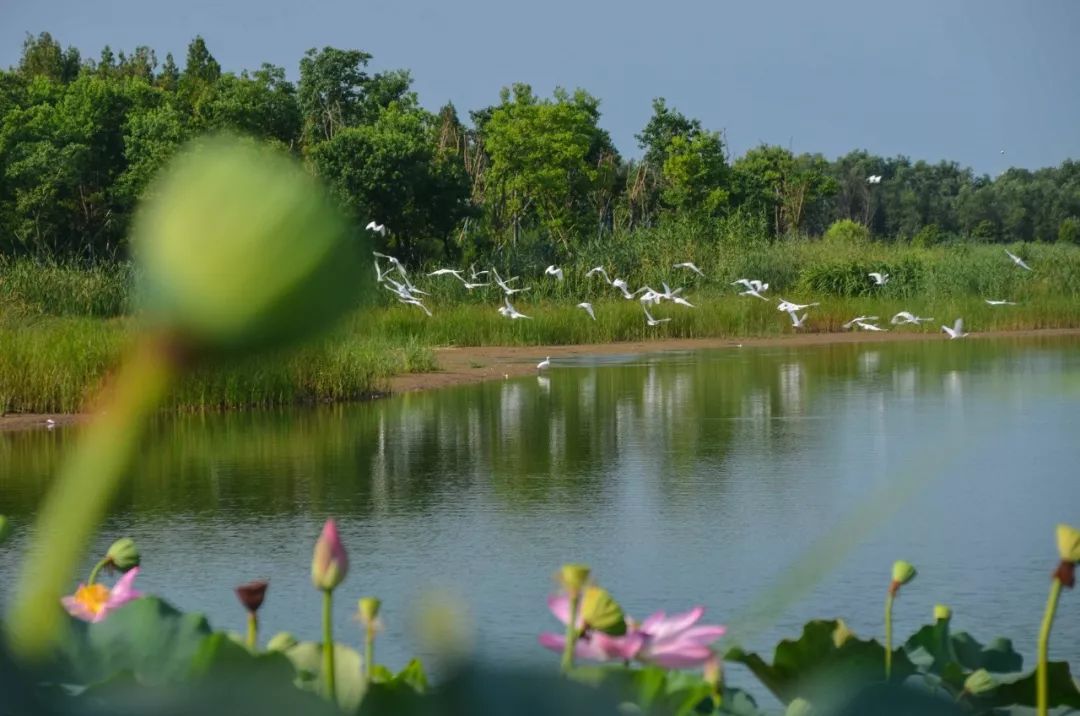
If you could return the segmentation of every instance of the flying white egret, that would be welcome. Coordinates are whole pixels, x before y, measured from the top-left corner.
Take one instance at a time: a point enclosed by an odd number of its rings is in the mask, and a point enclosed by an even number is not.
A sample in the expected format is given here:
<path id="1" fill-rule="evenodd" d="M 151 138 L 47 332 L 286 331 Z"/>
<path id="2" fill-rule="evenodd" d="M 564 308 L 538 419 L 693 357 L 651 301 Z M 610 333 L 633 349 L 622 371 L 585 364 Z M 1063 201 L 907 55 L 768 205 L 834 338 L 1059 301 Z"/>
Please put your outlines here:
<path id="1" fill-rule="evenodd" d="M 732 282 L 732 285 L 742 285 L 747 289 L 759 293 L 766 291 L 769 287 L 769 283 L 764 283 L 757 279 L 751 279 L 741 278 Z"/>
<path id="2" fill-rule="evenodd" d="M 531 319 L 531 317 L 521 313 L 515 308 L 513 307 L 508 298 L 504 297 L 504 306 L 498 309 L 501 314 L 508 318 L 513 320 L 522 319 Z"/>
<path id="3" fill-rule="evenodd" d="M 376 281 L 381 284 L 389 273 L 395 270 L 395 267 L 392 266 L 384 272 L 382 270 L 378 260 L 377 257 L 374 262 L 377 276 Z"/>
<path id="4" fill-rule="evenodd" d="M 547 356 L 545 359 L 537 364 L 537 370 L 538 372 L 549 369 L 551 366 L 550 356 Z"/>
<path id="5" fill-rule="evenodd" d="M 486 270 L 477 271 L 474 263 L 470 265 L 470 279 L 474 281 L 482 276 L 487 275 L 490 271 Z"/>
<path id="6" fill-rule="evenodd" d="M 881 286 L 887 284 L 890 278 L 888 273 L 875 272 L 871 272 L 867 275 L 873 279 L 875 284 Z"/>
<path id="7" fill-rule="evenodd" d="M 643 305 L 648 304 L 659 305 L 663 297 L 663 295 L 656 291 L 648 287 L 644 287 L 637 292 L 635 292 L 635 295 L 640 292 L 642 294 L 639 300 Z"/>
<path id="8" fill-rule="evenodd" d="M 398 298 L 399 302 L 401 303 L 415 306 L 419 308 L 430 317 L 433 316 L 431 312 L 419 299 L 413 298 L 406 299 L 402 298 Z"/>
<path id="9" fill-rule="evenodd" d="M 491 273 L 497 285 L 502 289 L 506 296 L 509 296 L 519 292 L 523 292 L 531 290 L 531 287 L 519 288 L 513 288 L 509 286 L 508 283 L 515 280 L 520 277 L 512 277 L 504 281 L 499 275 L 496 269 L 492 268 Z"/>
<path id="10" fill-rule="evenodd" d="M 606 282 L 610 284 L 611 280 L 608 274 L 603 266 L 596 266 L 585 273 L 586 277 L 591 277 L 597 274 L 601 274 Z"/>
<path id="11" fill-rule="evenodd" d="M 866 180 L 868 184 L 880 184 L 882 177 L 881 175 L 870 175 Z"/>
<path id="12" fill-rule="evenodd" d="M 793 310 L 788 312 L 791 319 L 793 327 L 797 329 L 804 327 L 804 323 L 809 314 L 805 312 L 801 317 L 797 315 L 796 311 Z"/>
<path id="13" fill-rule="evenodd" d="M 545 275 L 550 275 L 555 277 L 559 281 L 564 281 L 564 274 L 562 269 L 554 265 L 549 265 L 545 270 Z"/>
<path id="14" fill-rule="evenodd" d="M 963 332 L 964 323 L 962 318 L 957 318 L 952 328 L 942 325 L 941 328 L 948 335 L 950 340 L 961 338 L 970 334 Z"/>
<path id="15" fill-rule="evenodd" d="M 992 306 L 1013 305 L 1019 305 L 1015 302 L 1006 300 L 988 299 L 984 299 L 985 303 Z"/>
<path id="16" fill-rule="evenodd" d="M 464 288 L 470 291 L 476 288 L 485 287 L 490 285 L 490 283 L 464 282 L 463 283 Z"/>
<path id="17" fill-rule="evenodd" d="M 635 294 L 629 292 L 627 282 L 623 279 L 617 278 L 610 282 L 610 283 L 622 293 L 624 298 L 628 299 L 628 300 L 633 298 Z"/>
<path id="18" fill-rule="evenodd" d="M 743 296 L 752 296 L 766 301 L 770 300 L 759 293 L 756 289 L 751 288 L 746 290 L 739 293 L 738 295 Z"/>
<path id="19" fill-rule="evenodd" d="M 387 231 L 385 225 L 377 223 L 374 221 L 370 221 L 365 227 L 366 230 L 385 236 Z"/>
<path id="20" fill-rule="evenodd" d="M 934 320 L 933 317 L 919 317 L 907 311 L 901 311 L 896 314 L 890 319 L 890 323 L 894 325 L 911 324 L 918 325 L 924 322 L 928 322 Z"/>
<path id="21" fill-rule="evenodd" d="M 817 302 L 806 304 L 796 304 L 781 298 L 778 306 L 778 310 L 786 312 L 799 311 L 811 307 L 821 305 Z"/>
<path id="22" fill-rule="evenodd" d="M 889 330 L 880 327 L 874 324 L 862 321 L 855 321 L 854 325 L 862 329 L 867 331 L 878 332 L 886 332 Z"/>
<path id="23" fill-rule="evenodd" d="M 673 268 L 684 268 L 688 269 L 692 271 L 700 276 L 704 277 L 705 274 L 692 262 L 687 261 L 679 263 L 673 265 Z"/>
<path id="24" fill-rule="evenodd" d="M 674 296 L 670 299 L 675 303 L 686 307 L 693 308 L 697 308 L 687 300 L 679 296 Z"/>
<path id="25" fill-rule="evenodd" d="M 646 317 L 647 324 L 650 326 L 657 326 L 663 323 L 671 320 L 670 318 L 658 319 L 654 318 L 649 312 L 646 306 L 643 305 L 643 309 Z"/>
<path id="26" fill-rule="evenodd" d="M 592 304 L 588 302 L 584 302 L 577 304 L 576 308 L 577 307 L 582 309 L 595 321 L 597 320 L 595 316 L 594 310 Z"/>
<path id="27" fill-rule="evenodd" d="M 460 280 L 464 281 L 461 270 L 446 268 L 441 268 L 427 274 L 427 276 L 431 277 L 435 276 L 452 275 Z"/>
<path id="28" fill-rule="evenodd" d="M 668 300 L 673 300 L 678 294 L 682 292 L 683 288 L 671 289 L 666 282 L 661 282 L 664 288 L 664 292 L 660 296 Z"/>
<path id="29" fill-rule="evenodd" d="M 845 329 L 851 328 L 854 324 L 862 322 L 879 320 L 878 316 L 871 316 L 861 315 L 841 325 Z"/>
<path id="30" fill-rule="evenodd" d="M 1005 252 L 1016 265 L 1028 271 L 1032 271 L 1032 268 L 1028 265 L 1018 256 L 1005 249 Z"/>

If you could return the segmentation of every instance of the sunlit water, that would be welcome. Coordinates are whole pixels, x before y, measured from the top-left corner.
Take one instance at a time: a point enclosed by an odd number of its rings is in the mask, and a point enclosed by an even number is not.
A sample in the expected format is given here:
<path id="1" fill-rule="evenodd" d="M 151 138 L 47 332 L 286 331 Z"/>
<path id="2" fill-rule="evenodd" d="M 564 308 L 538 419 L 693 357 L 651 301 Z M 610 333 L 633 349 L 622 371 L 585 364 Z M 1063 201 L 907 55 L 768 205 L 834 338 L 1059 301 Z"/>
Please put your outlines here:
<path id="1" fill-rule="evenodd" d="M 204 611 L 216 627 L 241 631 L 245 622 L 231 587 L 254 577 L 271 579 L 262 617 L 264 637 L 286 628 L 303 638 L 318 638 L 320 603 L 308 577 L 313 542 L 326 515 L 338 517 L 352 564 L 335 606 L 339 637 L 358 643 L 359 631 L 350 619 L 357 597 L 376 594 L 385 601 L 379 656 L 395 667 L 424 648 L 410 626 L 424 594 L 450 594 L 467 603 L 475 650 L 496 661 L 555 665 L 557 657 L 536 646 L 536 633 L 557 626 L 544 607 L 554 572 L 563 561 L 584 561 L 635 617 L 704 603 L 709 620 L 741 628 L 745 646 L 765 650 L 813 617 L 843 617 L 859 635 L 881 635 L 884 593 L 893 559 L 909 559 L 920 571 L 896 604 L 897 630 L 904 635 L 928 620 L 936 601 L 952 606 L 955 626 L 985 640 L 1000 634 L 1011 636 L 1030 663 L 1055 554 L 1053 530 L 1057 521 L 1080 522 L 1080 343 L 1072 338 L 732 349 L 557 361 L 548 379 L 532 377 L 410 395 L 347 407 L 161 419 L 102 530 L 95 551 L 122 535 L 134 536 L 145 554 L 140 586 L 186 609 Z M 10 590 L 29 522 L 72 432 L 59 430 L 0 435 L 0 512 L 12 516 L 19 537 L 0 549 L 0 594 Z M 1066 592 L 1052 655 L 1080 664 L 1080 605 Z M 800 565 L 818 576 L 787 583 Z"/>

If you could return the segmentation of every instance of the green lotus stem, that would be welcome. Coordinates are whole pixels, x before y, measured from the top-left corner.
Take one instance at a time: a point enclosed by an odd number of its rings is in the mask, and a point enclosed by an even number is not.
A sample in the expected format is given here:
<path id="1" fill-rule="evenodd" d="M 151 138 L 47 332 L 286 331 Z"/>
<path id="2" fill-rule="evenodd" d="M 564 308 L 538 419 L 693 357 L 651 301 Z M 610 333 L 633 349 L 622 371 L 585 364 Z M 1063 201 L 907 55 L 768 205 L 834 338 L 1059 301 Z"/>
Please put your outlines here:
<path id="1" fill-rule="evenodd" d="M 1036 679 L 1037 691 L 1037 710 L 1038 716 L 1047 716 L 1049 703 L 1048 674 L 1048 648 L 1049 638 L 1061 590 L 1062 583 L 1056 575 L 1051 582 L 1051 587 L 1038 638 L 1038 659 Z"/>
<path id="2" fill-rule="evenodd" d="M 325 690 L 329 699 L 336 702 L 334 653 L 334 645 L 332 633 L 332 590 L 323 590 L 323 666 Z"/>
<path id="3" fill-rule="evenodd" d="M 105 557 L 96 564 L 92 569 L 88 577 L 87 582 L 87 586 L 94 584 L 101 569 L 109 562 L 109 558 Z"/>
<path id="4" fill-rule="evenodd" d="M 370 683 L 371 679 L 372 669 L 374 662 L 374 653 L 375 631 L 374 626 L 368 625 L 365 631 L 364 677 L 366 682 Z"/>
<path id="5" fill-rule="evenodd" d="M 255 651 L 257 644 L 257 614 L 253 611 L 249 611 L 247 619 L 247 632 L 246 643 L 250 651 Z"/>
<path id="6" fill-rule="evenodd" d="M 581 598 L 581 591 L 576 589 L 571 591 L 569 596 L 570 600 L 570 610 L 569 619 L 567 624 L 564 648 L 561 661 L 561 667 L 562 671 L 567 672 L 574 667 L 574 651 L 578 635 L 576 627 L 577 616 L 579 611 Z"/>
<path id="7" fill-rule="evenodd" d="M 37 520 L 14 600 L 5 620 L 11 647 L 17 656 L 30 660 L 39 660 L 59 635 L 64 610 L 48 606 L 57 604 L 95 529 L 99 525 L 153 414 L 181 369 L 180 355 L 171 342 L 158 336 L 143 340 L 106 390 L 95 417 L 83 430 L 77 443 L 62 465 L 57 478 L 47 495 Z"/>
<path id="8" fill-rule="evenodd" d="M 885 677 L 887 682 L 891 676 L 892 656 L 892 611 L 895 592 L 891 587 L 888 592 L 885 607 Z"/>

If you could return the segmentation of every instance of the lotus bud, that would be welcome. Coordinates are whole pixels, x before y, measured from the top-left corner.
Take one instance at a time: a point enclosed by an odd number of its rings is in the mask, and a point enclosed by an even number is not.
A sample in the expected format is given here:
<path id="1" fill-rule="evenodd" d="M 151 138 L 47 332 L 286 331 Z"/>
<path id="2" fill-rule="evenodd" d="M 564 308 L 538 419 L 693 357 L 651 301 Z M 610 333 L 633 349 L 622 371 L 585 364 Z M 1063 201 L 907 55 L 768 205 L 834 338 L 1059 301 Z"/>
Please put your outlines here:
<path id="1" fill-rule="evenodd" d="M 268 651 L 283 652 L 295 646 L 298 642 L 295 636 L 288 632 L 280 632 L 269 640 L 266 647 Z"/>
<path id="2" fill-rule="evenodd" d="M 561 580 L 564 588 L 571 593 L 578 593 L 585 587 L 590 575 L 590 569 L 588 566 L 579 564 L 564 564 L 561 569 Z"/>
<path id="3" fill-rule="evenodd" d="M 147 194 L 133 225 L 132 243 L 139 267 L 145 316 L 168 332 L 181 337 L 193 348 L 209 354 L 241 351 L 284 344 L 328 325 L 353 304 L 368 275 L 357 271 L 362 239 L 348 239 L 345 221 L 329 203 L 317 181 L 283 153 L 252 142 L 223 135 L 199 141 L 177 158 Z"/>
<path id="4" fill-rule="evenodd" d="M 134 540 L 128 537 L 124 537 L 117 540 L 110 546 L 105 556 L 107 564 L 120 571 L 125 572 L 135 567 L 139 566 L 141 559 L 140 553 Z"/>
<path id="5" fill-rule="evenodd" d="M 311 568 L 311 574 L 313 583 L 316 588 L 325 591 L 332 591 L 344 580 L 348 571 L 348 561 L 347 554 L 340 539 L 334 519 L 328 519 L 325 523 L 321 534 L 316 543 Z"/>
<path id="6" fill-rule="evenodd" d="M 797 697 L 789 703 L 785 711 L 785 716 L 812 716 L 814 710 L 809 701 L 801 697 Z"/>
<path id="7" fill-rule="evenodd" d="M 234 588 L 235 592 L 239 600 L 248 611 L 254 613 L 260 608 L 264 600 L 266 591 L 268 587 L 268 581 L 264 580 L 254 580 Z"/>
<path id="8" fill-rule="evenodd" d="M 3 544 L 10 535 L 12 530 L 8 519 L 4 515 L 0 515 L 0 544 Z"/>
<path id="9" fill-rule="evenodd" d="M 1057 543 L 1060 557 L 1063 562 L 1080 562 L 1080 531 L 1065 524 L 1058 524 L 1056 530 Z"/>
<path id="10" fill-rule="evenodd" d="M 963 690 L 968 693 L 974 695 L 978 695 L 992 690 L 998 686 L 997 682 L 986 669 L 979 669 L 970 674 L 964 682 Z"/>
<path id="11" fill-rule="evenodd" d="M 893 563 L 892 572 L 892 582 L 890 586 L 890 591 L 895 594 L 899 587 L 908 583 L 915 578 L 917 571 L 914 566 L 904 560 L 899 560 Z"/>
<path id="12" fill-rule="evenodd" d="M 948 620 L 951 618 L 951 608 L 946 605 L 938 604 L 933 607 L 933 616 L 935 621 Z"/>
<path id="13" fill-rule="evenodd" d="M 837 620 L 837 625 L 832 634 L 832 638 L 834 646 L 839 649 L 850 639 L 854 636 L 854 633 L 843 620 Z"/>
<path id="14" fill-rule="evenodd" d="M 373 625 L 378 616 L 382 601 L 374 597 L 363 597 L 358 602 L 358 615 L 361 622 L 364 626 Z"/>

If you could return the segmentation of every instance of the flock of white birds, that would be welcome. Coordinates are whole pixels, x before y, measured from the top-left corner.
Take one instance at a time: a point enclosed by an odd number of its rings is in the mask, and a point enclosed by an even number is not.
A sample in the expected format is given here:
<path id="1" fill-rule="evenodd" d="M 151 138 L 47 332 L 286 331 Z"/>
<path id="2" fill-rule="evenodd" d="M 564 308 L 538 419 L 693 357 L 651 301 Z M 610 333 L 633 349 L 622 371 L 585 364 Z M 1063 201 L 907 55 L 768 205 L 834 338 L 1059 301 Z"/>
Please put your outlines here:
<path id="1" fill-rule="evenodd" d="M 503 304 L 496 309 L 508 320 L 532 319 L 516 309 L 509 300 L 512 295 L 530 291 L 532 287 L 513 285 L 521 279 L 518 275 L 503 279 L 495 268 L 478 271 L 474 263 L 467 272 L 463 269 L 441 268 L 428 273 L 428 277 L 453 276 L 469 291 L 494 285 L 503 293 Z M 681 295 L 683 288 L 672 288 L 662 281 L 663 292 L 646 285 L 631 292 L 626 280 L 617 277 L 612 279 L 604 266 L 596 266 L 585 273 L 586 278 L 599 276 L 626 300 L 638 299 L 646 324 L 651 327 L 661 326 L 672 318 L 655 318 L 648 308 L 668 301 L 693 310 L 694 305 Z M 396 257 L 374 251 L 377 282 L 396 296 L 399 302 L 416 307 L 430 317 L 432 313 L 422 300 L 429 294 L 413 284 L 404 265 Z M 808 309 L 818 306 L 818 302 L 799 304 L 778 297 L 777 310 L 788 314 L 794 329 L 802 329 L 809 314 Z M 738 295 L 772 302 L 765 294 L 769 289 L 769 284 L 757 279 L 740 278 L 730 284 L 742 288 Z M 843 324 L 844 329 L 883 332 L 890 330 L 878 325 L 879 316 L 860 315 Z M 892 326 L 915 325 L 933 321 L 933 317 L 920 317 L 908 311 L 899 311 L 888 321 Z M 942 325 L 941 329 L 951 340 L 966 337 L 963 318 L 957 318 L 952 326 Z M 561 283 L 565 278 L 564 270 L 556 265 L 548 265 L 541 276 Z M 889 273 L 869 272 L 868 279 L 874 286 L 886 286 L 890 279 Z M 691 261 L 673 264 L 673 268 L 692 272 L 704 278 L 706 274 Z M 1031 267 L 1017 255 L 1005 250 L 1008 257 L 1022 270 L 1032 271 Z M 593 320 L 597 320 L 593 305 L 587 301 L 575 304 Z M 993 306 L 1009 306 L 1017 304 L 1009 300 L 984 298 L 987 304 Z M 367 229 L 385 235 L 385 226 L 371 222 Z M 540 371 L 550 366 L 550 358 L 537 366 Z M 380 259 L 385 260 L 389 265 L 384 269 Z"/>

